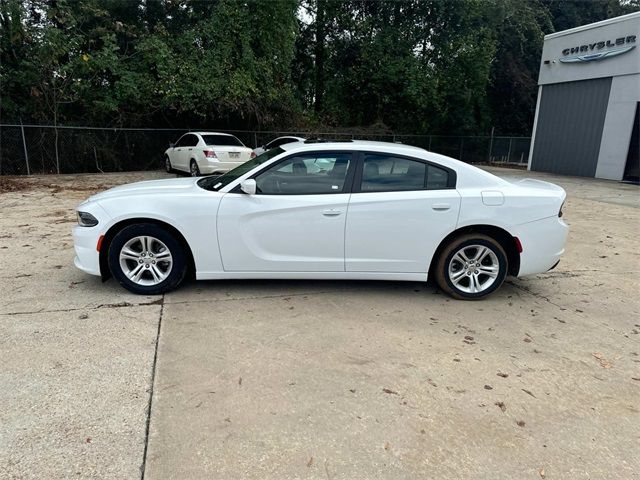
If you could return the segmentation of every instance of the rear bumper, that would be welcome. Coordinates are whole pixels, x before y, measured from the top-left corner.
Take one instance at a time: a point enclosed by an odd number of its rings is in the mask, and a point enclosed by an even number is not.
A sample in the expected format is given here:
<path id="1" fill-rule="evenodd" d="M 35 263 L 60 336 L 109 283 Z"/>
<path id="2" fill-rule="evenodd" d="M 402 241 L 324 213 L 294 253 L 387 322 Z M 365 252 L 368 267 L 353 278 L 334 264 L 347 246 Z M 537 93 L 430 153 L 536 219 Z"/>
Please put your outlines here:
<path id="1" fill-rule="evenodd" d="M 244 161 L 238 162 L 231 162 L 209 161 L 204 162 L 199 162 L 200 172 L 204 174 L 223 173 L 231 170 L 236 167 L 245 163 Z"/>
<path id="2" fill-rule="evenodd" d="M 523 249 L 520 259 L 520 267 L 518 276 L 522 276 L 546 272 L 555 267 L 564 253 L 569 227 L 561 218 L 555 216 L 520 225 L 515 228 L 514 235 L 520 239 Z"/>

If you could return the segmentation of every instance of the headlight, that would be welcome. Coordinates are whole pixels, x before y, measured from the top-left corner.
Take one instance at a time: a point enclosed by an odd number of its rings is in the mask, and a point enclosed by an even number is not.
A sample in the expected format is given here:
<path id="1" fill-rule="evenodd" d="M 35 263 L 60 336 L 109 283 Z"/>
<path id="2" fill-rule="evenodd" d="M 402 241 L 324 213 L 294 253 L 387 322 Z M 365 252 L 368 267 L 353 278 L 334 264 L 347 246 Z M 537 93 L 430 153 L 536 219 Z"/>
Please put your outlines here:
<path id="1" fill-rule="evenodd" d="M 95 226 L 99 223 L 97 219 L 92 215 L 90 213 L 78 211 L 77 214 L 77 220 L 79 225 L 85 227 L 91 227 Z"/>

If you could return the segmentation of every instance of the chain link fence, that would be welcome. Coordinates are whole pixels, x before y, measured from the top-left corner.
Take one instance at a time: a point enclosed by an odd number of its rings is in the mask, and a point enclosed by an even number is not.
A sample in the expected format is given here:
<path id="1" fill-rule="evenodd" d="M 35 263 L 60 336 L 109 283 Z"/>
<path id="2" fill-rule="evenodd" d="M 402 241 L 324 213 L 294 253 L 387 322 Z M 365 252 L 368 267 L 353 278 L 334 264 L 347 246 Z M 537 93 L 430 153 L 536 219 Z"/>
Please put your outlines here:
<path id="1" fill-rule="evenodd" d="M 165 149 L 188 130 L 182 129 L 133 129 L 0 124 L 0 175 L 18 175 L 64 173 L 86 173 L 155 170 L 163 168 Z M 246 145 L 253 148 L 263 145 L 276 137 L 290 135 L 308 138 L 319 138 L 341 140 L 355 139 L 394 142 L 417 146 L 470 163 L 487 163 L 521 165 L 527 165 L 530 142 L 530 137 L 478 136 L 455 136 L 333 133 L 289 131 L 253 131 L 223 130 L 236 136 Z"/>

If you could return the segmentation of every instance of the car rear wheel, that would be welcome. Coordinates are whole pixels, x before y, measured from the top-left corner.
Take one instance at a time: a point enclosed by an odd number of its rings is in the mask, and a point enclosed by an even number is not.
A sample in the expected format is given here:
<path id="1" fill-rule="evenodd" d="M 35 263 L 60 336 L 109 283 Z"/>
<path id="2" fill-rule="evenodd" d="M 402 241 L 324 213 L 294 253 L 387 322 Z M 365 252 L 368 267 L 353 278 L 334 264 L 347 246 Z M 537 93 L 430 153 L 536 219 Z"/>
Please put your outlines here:
<path id="1" fill-rule="evenodd" d="M 435 272 L 436 280 L 441 289 L 456 299 L 474 300 L 484 298 L 499 288 L 504 281 L 508 270 L 508 260 L 503 248 L 495 239 L 483 234 L 468 234 L 456 238 L 443 250 L 438 259 Z"/>
<path id="2" fill-rule="evenodd" d="M 187 262 L 184 250 L 181 244 L 170 232 L 155 224 L 134 224 L 126 227 L 115 236 L 109 247 L 108 254 L 109 267 L 113 277 L 124 287 L 135 294 L 152 295 L 165 293 L 175 288 L 181 283 L 185 276 L 187 268 Z"/>
<path id="3" fill-rule="evenodd" d="M 198 165 L 196 161 L 192 159 L 190 163 L 190 172 L 191 176 L 195 177 L 200 176 L 200 171 Z"/>

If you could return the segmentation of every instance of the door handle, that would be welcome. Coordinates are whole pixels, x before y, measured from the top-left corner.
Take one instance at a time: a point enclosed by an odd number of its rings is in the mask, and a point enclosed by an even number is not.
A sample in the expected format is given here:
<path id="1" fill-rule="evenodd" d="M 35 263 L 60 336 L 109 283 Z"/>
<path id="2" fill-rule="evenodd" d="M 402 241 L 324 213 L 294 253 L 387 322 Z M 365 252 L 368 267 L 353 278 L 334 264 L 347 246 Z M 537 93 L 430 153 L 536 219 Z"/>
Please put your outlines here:
<path id="1" fill-rule="evenodd" d="M 337 216 L 341 214 L 342 213 L 340 210 L 332 209 L 327 209 L 329 210 L 325 210 L 321 213 L 325 216 L 329 216 L 329 217 L 333 216 Z"/>
<path id="2" fill-rule="evenodd" d="M 187 149 L 190 151 L 193 149 L 191 148 Z"/>
<path id="3" fill-rule="evenodd" d="M 446 203 L 437 203 L 432 205 L 432 209 L 438 211 L 445 211 L 450 209 L 451 207 L 451 205 Z"/>

